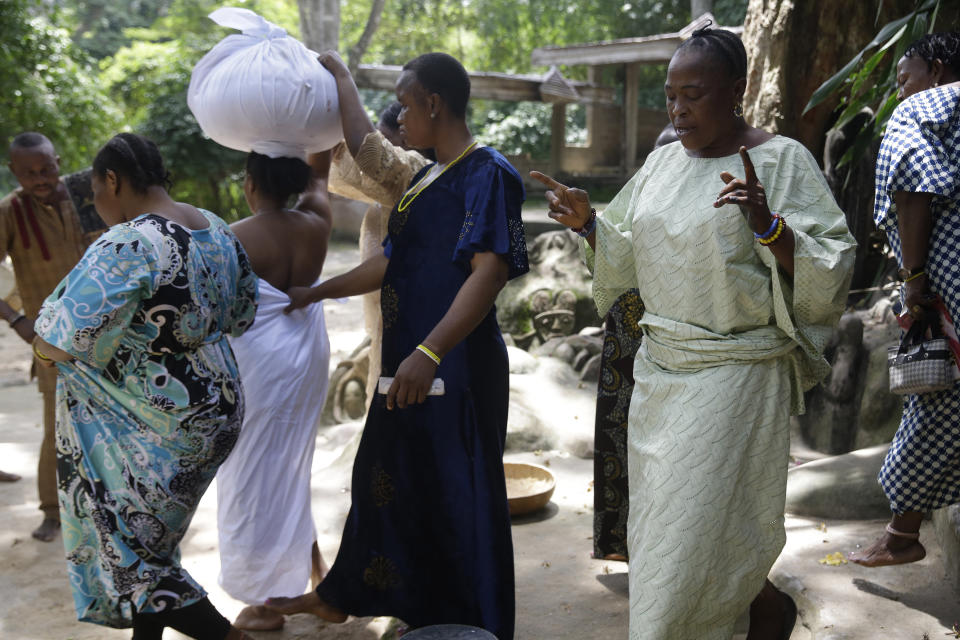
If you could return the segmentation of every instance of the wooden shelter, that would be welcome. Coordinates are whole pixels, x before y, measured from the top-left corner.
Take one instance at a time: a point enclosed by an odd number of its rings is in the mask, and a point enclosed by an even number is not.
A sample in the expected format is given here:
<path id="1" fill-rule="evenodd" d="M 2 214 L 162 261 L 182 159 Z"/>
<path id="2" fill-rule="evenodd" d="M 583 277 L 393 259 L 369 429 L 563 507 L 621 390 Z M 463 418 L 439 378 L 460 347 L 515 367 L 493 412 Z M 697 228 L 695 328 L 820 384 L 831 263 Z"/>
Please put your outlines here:
<path id="1" fill-rule="evenodd" d="M 665 110 L 642 109 L 638 106 L 639 88 L 639 71 L 643 65 L 668 63 L 678 46 L 696 30 L 717 22 L 711 13 L 705 13 L 678 32 L 647 36 L 561 46 L 549 46 L 537 48 L 532 52 L 531 60 L 534 65 L 588 65 L 588 80 L 598 82 L 603 67 L 621 65 L 625 67 L 622 103 L 613 108 L 607 105 L 588 105 L 587 122 L 589 144 L 585 151 L 578 148 L 566 148 L 561 153 L 560 172 L 578 174 L 586 172 L 596 176 L 618 173 L 621 177 L 631 175 L 652 148 L 657 137 L 670 120 Z M 740 35 L 744 27 L 720 27 Z M 562 130 L 553 132 L 554 139 L 564 140 Z M 582 167 L 581 159 L 589 159 L 589 168 Z M 568 157 L 567 150 L 573 151 L 578 157 Z"/>
<path id="2" fill-rule="evenodd" d="M 551 103 L 554 107 L 551 122 L 551 154 L 548 162 L 519 157 L 509 158 L 524 176 L 531 167 L 555 175 L 576 176 L 621 181 L 633 173 L 652 148 L 657 137 L 669 120 L 665 110 L 638 107 L 639 71 L 642 65 L 667 63 L 680 43 L 695 30 L 716 21 L 711 13 L 705 13 L 678 32 L 608 41 L 536 48 L 530 58 L 534 65 L 551 67 L 544 75 L 521 75 L 485 72 L 470 72 L 471 97 L 505 101 L 530 101 Z M 401 70 L 400 66 L 360 65 L 356 75 L 357 85 L 366 88 L 393 91 Z M 585 146 L 566 146 L 566 106 L 573 103 L 585 105 L 587 113 L 587 141 Z M 617 100 L 618 88 L 599 84 L 603 67 L 625 65 L 622 100 Z M 569 81 L 557 70 L 561 66 L 588 65 L 588 82 Z M 722 27 L 739 34 L 743 27 Z"/>

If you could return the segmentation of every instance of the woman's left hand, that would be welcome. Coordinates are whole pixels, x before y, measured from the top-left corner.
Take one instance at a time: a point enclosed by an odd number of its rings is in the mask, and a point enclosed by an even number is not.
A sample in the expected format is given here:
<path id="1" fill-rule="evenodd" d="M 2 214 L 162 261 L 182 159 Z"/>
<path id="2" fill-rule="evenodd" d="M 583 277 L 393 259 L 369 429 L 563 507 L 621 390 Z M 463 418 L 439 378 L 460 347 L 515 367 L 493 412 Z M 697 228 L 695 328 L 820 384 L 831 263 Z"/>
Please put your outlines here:
<path id="1" fill-rule="evenodd" d="M 744 179 L 737 178 L 728 172 L 723 172 L 719 175 L 726 185 L 720 192 L 713 206 L 718 208 L 726 204 L 735 204 L 739 206 L 750 229 L 756 233 L 764 234 L 771 225 L 772 217 L 766 198 L 763 186 L 758 179 L 753 165 L 746 148 L 741 145 L 739 152 L 744 168 Z"/>
<path id="2" fill-rule="evenodd" d="M 425 354 L 418 350 L 414 350 L 399 366 L 395 378 L 386 395 L 386 408 L 391 411 L 395 406 L 402 409 L 409 405 L 424 403 L 436 373 L 437 365 Z"/>

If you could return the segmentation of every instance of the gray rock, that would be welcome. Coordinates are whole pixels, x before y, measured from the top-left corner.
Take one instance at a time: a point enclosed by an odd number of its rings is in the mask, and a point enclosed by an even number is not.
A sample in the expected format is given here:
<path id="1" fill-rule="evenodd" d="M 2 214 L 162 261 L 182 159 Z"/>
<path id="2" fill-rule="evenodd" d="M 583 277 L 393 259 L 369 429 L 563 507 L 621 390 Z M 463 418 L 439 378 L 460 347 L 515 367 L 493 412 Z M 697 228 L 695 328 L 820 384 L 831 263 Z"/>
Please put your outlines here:
<path id="1" fill-rule="evenodd" d="M 933 527 L 944 556 L 944 564 L 947 576 L 951 581 L 955 589 L 960 594 L 960 505 L 953 505 L 933 511 Z"/>
<path id="2" fill-rule="evenodd" d="M 537 358 L 523 350 L 513 346 L 507 346 L 507 350 L 509 361 L 509 370 L 511 374 L 525 374 L 534 372 L 538 365 Z"/>
<path id="3" fill-rule="evenodd" d="M 885 518 L 891 515 L 888 501 L 877 483 L 877 476 L 889 445 L 880 445 L 871 448 L 856 451 L 811 462 L 795 467 L 788 472 L 786 511 L 799 516 L 840 519 L 862 519 Z"/>

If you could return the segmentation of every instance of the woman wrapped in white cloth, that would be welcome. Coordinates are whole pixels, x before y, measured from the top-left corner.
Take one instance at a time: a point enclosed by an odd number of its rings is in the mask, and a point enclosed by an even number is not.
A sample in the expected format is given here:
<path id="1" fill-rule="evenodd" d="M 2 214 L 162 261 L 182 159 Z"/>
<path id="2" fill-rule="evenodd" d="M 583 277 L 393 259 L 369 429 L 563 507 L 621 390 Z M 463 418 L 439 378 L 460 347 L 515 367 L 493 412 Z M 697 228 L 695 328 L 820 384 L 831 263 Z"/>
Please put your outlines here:
<path id="1" fill-rule="evenodd" d="M 219 543 L 221 559 L 220 584 L 229 595 L 248 604 L 236 619 L 235 627 L 251 630 L 280 629 L 285 618 L 258 605 L 272 594 L 301 595 L 312 579 L 318 583 L 327 569 L 318 550 L 310 500 L 310 474 L 318 421 L 327 392 L 330 349 L 321 304 L 283 314 L 289 300 L 285 292 L 291 287 L 313 285 L 321 273 L 331 229 L 331 214 L 327 191 L 329 152 L 310 155 L 306 161 L 290 157 L 271 158 L 252 152 L 248 157 L 244 192 L 253 215 L 231 226 L 249 256 L 254 271 L 259 277 L 259 305 L 253 328 L 241 338 L 231 341 L 241 374 L 247 410 L 237 444 L 217 475 Z M 293 209 L 285 206 L 296 193 L 302 193 Z"/>
<path id="2" fill-rule="evenodd" d="M 719 29 L 702 29 L 683 43 L 670 61 L 665 87 L 667 109 L 680 141 L 658 148 L 600 217 L 591 208 L 587 194 L 534 171 L 532 175 L 547 185 L 551 216 L 585 237 L 588 263 L 594 267 L 594 295 L 602 316 L 623 292 L 636 286 L 647 310 L 639 321 L 645 337 L 636 358 L 628 427 L 630 640 L 730 640 L 737 615 L 750 607 L 749 640 L 787 640 L 798 613 L 792 599 L 765 579 L 785 542 L 784 513 L 790 413 L 803 411 L 803 393 L 830 371 L 822 352 L 845 305 L 854 256 L 854 242 L 812 155 L 797 142 L 749 126 L 743 119 L 742 99 L 746 83 L 746 53 L 737 35 Z"/>

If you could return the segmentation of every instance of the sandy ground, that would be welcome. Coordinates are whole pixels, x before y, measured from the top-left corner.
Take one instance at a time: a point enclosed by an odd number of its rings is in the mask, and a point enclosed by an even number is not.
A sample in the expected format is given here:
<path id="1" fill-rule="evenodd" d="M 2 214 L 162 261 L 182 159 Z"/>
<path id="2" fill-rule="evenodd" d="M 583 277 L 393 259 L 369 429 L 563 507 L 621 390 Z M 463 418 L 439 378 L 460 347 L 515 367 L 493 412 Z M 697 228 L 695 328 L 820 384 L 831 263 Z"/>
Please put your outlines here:
<path id="1" fill-rule="evenodd" d="M 792 593 L 801 607 L 801 618 L 792 640 L 882 638 L 918 640 L 946 637 L 954 620 L 960 621 L 960 602 L 943 576 L 939 550 L 927 534 L 928 558 L 914 566 L 870 571 L 850 565 L 832 567 L 818 563 L 827 553 L 851 551 L 859 541 L 870 540 L 882 522 L 846 523 L 787 518 L 788 545 L 773 572 L 775 582 Z M 559 481 L 551 503 L 539 514 L 515 519 L 513 529 L 516 562 L 517 640 L 626 638 L 628 613 L 626 564 L 592 560 L 592 462 L 559 451 L 508 453 L 506 460 L 531 461 L 548 465 Z M 29 349 L 0 322 L 0 468 L 24 476 L 20 483 L 0 485 L 0 638 L 7 640 L 81 640 L 130 638 L 130 630 L 115 630 L 76 622 L 66 576 L 61 540 L 40 544 L 28 534 L 40 522 L 36 493 L 36 463 L 40 438 L 40 396 L 28 381 Z M 362 425 L 351 423 L 322 430 L 318 438 L 313 471 L 312 496 L 320 547 L 327 560 L 333 560 L 350 498 L 349 478 L 355 437 Z M 228 597 L 217 585 L 218 564 L 215 493 L 211 489 L 203 499 L 182 547 L 184 566 L 208 589 L 212 602 L 226 615 L 232 618 L 244 605 Z M 379 640 L 390 628 L 390 619 L 351 619 L 343 625 L 328 625 L 306 615 L 290 617 L 284 631 L 252 634 L 258 640 L 326 639 Z M 332 366 L 350 353 L 362 338 L 359 299 L 327 305 L 327 322 L 332 344 Z M 345 246 L 331 252 L 326 273 L 330 276 L 356 263 L 357 252 Z M 592 429 L 592 420 L 578 420 L 570 429 Z M 745 623 L 742 619 L 737 637 L 742 640 Z M 169 629 L 166 638 L 184 638 Z"/>

